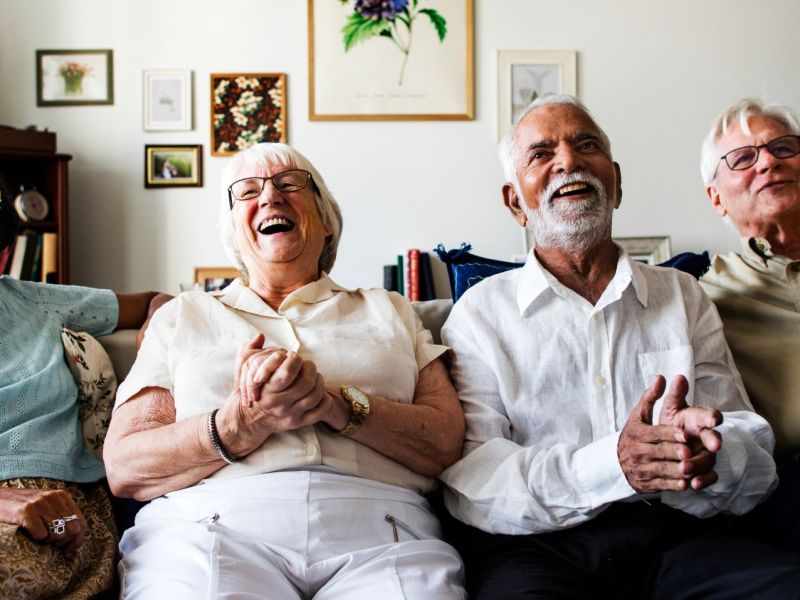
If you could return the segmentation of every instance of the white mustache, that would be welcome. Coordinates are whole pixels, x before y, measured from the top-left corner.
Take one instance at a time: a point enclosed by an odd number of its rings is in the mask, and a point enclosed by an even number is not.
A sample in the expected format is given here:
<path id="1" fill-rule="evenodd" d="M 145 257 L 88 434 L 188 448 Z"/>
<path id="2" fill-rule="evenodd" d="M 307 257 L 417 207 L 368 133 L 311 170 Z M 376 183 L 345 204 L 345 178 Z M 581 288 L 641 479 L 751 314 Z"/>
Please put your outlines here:
<path id="1" fill-rule="evenodd" d="M 592 186 L 599 196 L 605 196 L 605 188 L 602 182 L 595 176 L 590 173 L 581 171 L 570 173 L 563 173 L 557 174 L 540 194 L 540 205 L 550 205 L 554 199 L 554 196 L 557 191 L 566 185 L 577 183 L 586 183 Z"/>

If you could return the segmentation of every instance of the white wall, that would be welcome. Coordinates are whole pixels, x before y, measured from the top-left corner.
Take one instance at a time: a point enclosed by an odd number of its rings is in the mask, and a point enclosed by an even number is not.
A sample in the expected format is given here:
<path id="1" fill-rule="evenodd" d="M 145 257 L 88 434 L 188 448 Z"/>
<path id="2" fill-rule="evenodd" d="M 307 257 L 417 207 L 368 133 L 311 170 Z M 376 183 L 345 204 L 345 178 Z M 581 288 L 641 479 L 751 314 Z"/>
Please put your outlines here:
<path id="1" fill-rule="evenodd" d="M 0 0 L 0 123 L 15 126 L 34 124 L 58 132 L 58 151 L 74 154 L 71 170 L 71 265 L 73 282 L 129 290 L 153 288 L 174 292 L 192 277 L 193 266 L 226 265 L 216 231 L 219 174 L 225 159 L 209 156 L 209 74 L 213 72 L 283 72 L 288 73 L 289 139 L 315 162 L 343 207 L 346 227 L 333 276 L 348 287 L 381 285 L 381 266 L 407 247 L 429 248 L 442 241 L 449 248 L 467 239 L 479 254 L 503 259 L 520 252 L 522 235 L 500 202 L 501 171 L 495 157 L 496 51 L 500 49 L 577 49 L 579 94 L 611 137 L 615 158 L 622 164 L 624 201 L 615 218 L 615 235 L 671 235 L 674 251 L 705 249 L 724 251 L 737 245 L 736 236 L 723 225 L 707 203 L 697 169 L 698 145 L 715 113 L 746 94 L 800 107 L 800 85 L 796 73 L 796 28 L 800 20 L 800 4 L 794 0 L 673 0 L 669 3 L 638 0 L 475 0 L 475 68 L 476 120 L 464 122 L 309 122 L 306 0 Z M 115 102 L 113 106 L 36 108 L 35 49 L 113 48 L 115 64 Z M 155 133 L 142 131 L 141 70 L 153 68 L 189 68 L 195 73 L 195 131 Z M 143 145 L 150 143 L 203 143 L 206 187 L 175 190 L 143 189 Z"/>

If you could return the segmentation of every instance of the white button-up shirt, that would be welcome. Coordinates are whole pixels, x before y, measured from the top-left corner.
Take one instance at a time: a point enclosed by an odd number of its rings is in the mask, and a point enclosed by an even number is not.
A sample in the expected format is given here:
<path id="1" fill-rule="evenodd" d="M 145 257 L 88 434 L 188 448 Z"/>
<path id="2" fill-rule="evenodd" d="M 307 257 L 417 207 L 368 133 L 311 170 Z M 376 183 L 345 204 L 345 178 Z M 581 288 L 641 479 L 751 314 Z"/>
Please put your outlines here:
<path id="1" fill-rule="evenodd" d="M 689 380 L 688 404 L 722 410 L 725 420 L 718 428 L 724 442 L 715 466 L 720 480 L 702 491 L 666 492 L 660 495 L 663 502 L 697 516 L 710 516 L 723 510 L 740 514 L 754 507 L 777 483 L 771 452 L 775 441 L 771 429 L 752 409 L 726 344 L 717 312 L 694 278 L 677 270 L 642 265 L 621 252 L 614 277 L 595 306 L 556 280 L 530 253 L 526 266 L 490 278 L 470 289 L 455 305 L 443 329 L 443 340 L 454 349 L 452 374 L 466 412 L 465 457 L 444 473 L 447 508 L 462 521 L 490 532 L 514 534 L 544 532 L 574 526 L 595 516 L 613 502 L 637 497 L 620 468 L 617 452 L 618 436 L 634 406 L 659 373 L 669 380 L 681 373 Z"/>

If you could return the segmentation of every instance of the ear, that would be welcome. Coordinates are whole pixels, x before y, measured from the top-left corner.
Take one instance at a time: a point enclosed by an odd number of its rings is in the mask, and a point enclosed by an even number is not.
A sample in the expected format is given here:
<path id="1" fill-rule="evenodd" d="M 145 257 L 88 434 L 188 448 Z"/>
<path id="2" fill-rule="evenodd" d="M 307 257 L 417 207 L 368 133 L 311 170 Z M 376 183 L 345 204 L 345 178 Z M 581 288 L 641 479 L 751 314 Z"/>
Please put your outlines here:
<path id="1" fill-rule="evenodd" d="M 520 204 L 520 199 L 516 192 L 513 185 L 507 182 L 503 185 L 502 190 L 503 200 L 504 204 L 512 214 L 514 218 L 521 227 L 525 227 L 527 223 L 527 218 Z"/>
<path id="2" fill-rule="evenodd" d="M 717 188 L 715 185 L 708 185 L 706 188 L 706 193 L 713 206 L 714 210 L 722 217 L 727 216 L 727 211 Z"/>
<path id="3" fill-rule="evenodd" d="M 621 204 L 622 198 L 621 174 L 621 170 L 619 164 L 615 161 L 613 161 L 613 164 L 616 176 L 616 197 L 614 206 L 618 209 Z"/>

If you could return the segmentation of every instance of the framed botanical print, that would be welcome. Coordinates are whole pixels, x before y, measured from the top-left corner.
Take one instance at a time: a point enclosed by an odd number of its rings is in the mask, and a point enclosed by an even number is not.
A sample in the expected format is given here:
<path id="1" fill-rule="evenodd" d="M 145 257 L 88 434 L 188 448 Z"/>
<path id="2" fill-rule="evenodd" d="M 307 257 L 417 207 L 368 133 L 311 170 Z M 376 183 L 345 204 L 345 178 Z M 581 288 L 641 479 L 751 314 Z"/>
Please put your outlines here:
<path id="1" fill-rule="evenodd" d="M 36 50 L 37 106 L 112 105 L 114 100 L 113 77 L 113 50 Z"/>

